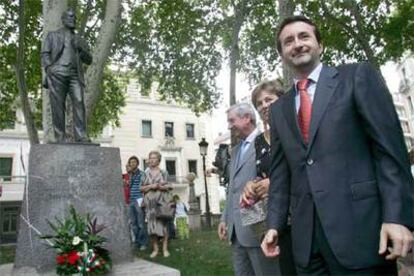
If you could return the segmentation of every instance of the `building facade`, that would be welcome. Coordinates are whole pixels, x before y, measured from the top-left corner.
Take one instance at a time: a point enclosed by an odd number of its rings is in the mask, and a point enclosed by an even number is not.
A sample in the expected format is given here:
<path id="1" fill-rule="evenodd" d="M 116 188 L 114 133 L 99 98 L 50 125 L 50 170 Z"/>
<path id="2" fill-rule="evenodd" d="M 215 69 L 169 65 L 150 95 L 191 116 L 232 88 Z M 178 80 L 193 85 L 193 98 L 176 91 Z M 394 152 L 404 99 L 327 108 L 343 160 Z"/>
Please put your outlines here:
<path id="1" fill-rule="evenodd" d="M 400 83 L 398 93 L 393 94 L 394 100 L 401 123 L 403 130 L 406 143 L 409 150 L 412 150 L 414 147 L 414 59 L 411 54 L 407 54 L 402 58 L 401 62 L 398 63 L 397 68 L 398 74 L 400 79 Z"/>
<path id="2" fill-rule="evenodd" d="M 178 194 L 183 201 L 188 201 L 189 189 L 186 177 L 190 171 L 197 175 L 195 182 L 195 191 L 203 213 L 205 209 L 205 191 L 203 165 L 198 144 L 203 137 L 210 143 L 206 161 L 208 167 L 214 159 L 213 134 L 210 127 L 213 122 L 210 115 L 204 114 L 197 116 L 188 109 L 173 103 L 159 102 L 157 93 L 153 90 L 149 96 L 141 96 L 135 81 L 132 79 L 126 90 L 126 106 L 122 108 L 120 119 L 120 127 L 115 128 L 108 126 L 104 129 L 103 133 L 95 142 L 99 143 L 104 147 L 119 147 L 123 173 L 125 170 L 125 166 L 129 157 L 135 154 L 140 160 L 140 169 L 146 169 L 145 162 L 151 150 L 159 150 L 162 156 L 160 167 L 169 172 L 169 180 L 173 185 L 173 193 Z M 0 205 L 0 244 L 15 242 L 18 229 L 18 219 L 23 197 L 28 166 L 28 160 L 30 145 L 22 112 L 17 111 L 17 121 L 12 128 L 0 131 L 0 184 L 1 188 Z M 210 209 L 213 214 L 219 214 L 219 181 L 215 178 L 207 178 L 207 184 L 209 196 Z M 120 185 L 122 185 L 121 176 L 120 177 Z"/>

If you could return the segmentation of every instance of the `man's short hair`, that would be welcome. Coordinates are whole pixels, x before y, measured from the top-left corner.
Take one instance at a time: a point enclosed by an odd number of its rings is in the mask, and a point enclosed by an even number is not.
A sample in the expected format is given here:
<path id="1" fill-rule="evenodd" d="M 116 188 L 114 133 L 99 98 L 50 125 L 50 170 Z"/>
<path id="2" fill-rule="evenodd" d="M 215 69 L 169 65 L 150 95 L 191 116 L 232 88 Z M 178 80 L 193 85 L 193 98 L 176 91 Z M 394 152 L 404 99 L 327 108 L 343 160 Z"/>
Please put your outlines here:
<path id="1" fill-rule="evenodd" d="M 139 161 L 138 157 L 137 157 L 134 155 L 132 156 L 128 159 L 128 165 L 129 165 L 131 160 L 136 160 L 138 165 L 139 165 Z"/>
<path id="2" fill-rule="evenodd" d="M 314 27 L 314 33 L 318 43 L 321 44 L 322 39 L 321 34 L 318 28 L 315 23 L 306 17 L 301 15 L 297 15 L 295 16 L 291 16 L 284 19 L 280 24 L 277 33 L 276 41 L 277 45 L 277 49 L 280 55 L 282 52 L 282 47 L 281 42 L 279 38 L 281 33 L 286 26 L 293 23 L 298 22 L 303 22 Z"/>
<path id="3" fill-rule="evenodd" d="M 227 114 L 230 112 L 235 112 L 238 117 L 243 117 L 247 115 L 249 115 L 251 119 L 251 123 L 255 126 L 256 126 L 256 116 L 255 111 L 251 104 L 242 102 L 244 103 L 238 103 L 231 106 L 226 112 Z"/>

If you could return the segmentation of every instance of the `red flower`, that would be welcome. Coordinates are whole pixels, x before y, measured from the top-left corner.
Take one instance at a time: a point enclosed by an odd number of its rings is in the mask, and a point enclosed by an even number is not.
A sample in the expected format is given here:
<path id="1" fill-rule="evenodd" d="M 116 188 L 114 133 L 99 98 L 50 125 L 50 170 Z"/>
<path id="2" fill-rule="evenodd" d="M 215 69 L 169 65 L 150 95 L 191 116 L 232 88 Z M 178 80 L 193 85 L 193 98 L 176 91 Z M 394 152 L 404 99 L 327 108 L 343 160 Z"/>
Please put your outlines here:
<path id="1" fill-rule="evenodd" d="M 61 265 L 65 263 L 66 261 L 66 254 L 62 255 L 57 255 L 56 257 L 56 261 L 58 265 Z"/>
<path id="2" fill-rule="evenodd" d="M 73 265 L 76 264 L 76 263 L 79 259 L 80 257 L 76 251 L 73 251 L 69 252 L 68 260 L 69 264 Z"/>

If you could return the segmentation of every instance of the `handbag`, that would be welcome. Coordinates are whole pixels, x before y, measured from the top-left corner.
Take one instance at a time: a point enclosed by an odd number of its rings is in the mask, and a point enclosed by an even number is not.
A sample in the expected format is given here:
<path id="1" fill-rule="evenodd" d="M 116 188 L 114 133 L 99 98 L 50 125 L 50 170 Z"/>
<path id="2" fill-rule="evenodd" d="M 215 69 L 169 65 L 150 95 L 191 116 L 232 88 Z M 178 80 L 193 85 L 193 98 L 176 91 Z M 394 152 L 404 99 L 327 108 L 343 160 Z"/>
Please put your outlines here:
<path id="1" fill-rule="evenodd" d="M 155 210 L 155 216 L 157 219 L 164 220 L 171 220 L 174 218 L 175 210 L 173 207 L 173 202 L 169 201 L 161 201 L 162 195 L 163 194 L 161 194 L 157 202 L 157 204 Z"/>
<path id="2" fill-rule="evenodd" d="M 255 203 L 251 206 L 244 208 L 240 208 L 241 219 L 242 225 L 251 227 L 257 239 L 260 240 L 266 230 L 267 203 L 268 199 L 267 198 L 260 200 Z"/>

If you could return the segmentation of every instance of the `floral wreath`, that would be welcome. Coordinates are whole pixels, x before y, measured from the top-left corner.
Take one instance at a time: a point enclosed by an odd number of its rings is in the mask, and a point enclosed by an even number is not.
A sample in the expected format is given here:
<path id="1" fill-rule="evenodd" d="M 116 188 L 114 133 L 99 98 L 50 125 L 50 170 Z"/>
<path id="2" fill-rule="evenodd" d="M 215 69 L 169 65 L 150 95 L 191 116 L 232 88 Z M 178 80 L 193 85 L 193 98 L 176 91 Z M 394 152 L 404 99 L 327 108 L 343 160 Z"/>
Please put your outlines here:
<path id="1" fill-rule="evenodd" d="M 48 220 L 46 221 L 54 232 L 54 235 L 44 235 L 39 237 L 48 241 L 51 247 L 55 249 L 57 253 L 56 260 L 56 273 L 59 275 L 77 274 L 82 275 L 98 275 L 103 274 L 111 270 L 112 262 L 108 250 L 101 246 L 108 240 L 106 238 L 98 234 L 106 227 L 97 223 L 97 219 L 89 214 L 84 217 L 78 214 L 72 204 L 69 208 L 69 217 L 63 221 L 55 217 L 56 223 L 53 223 Z"/>

